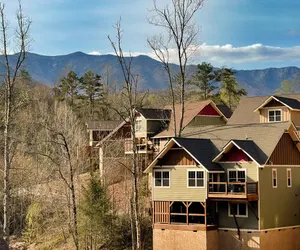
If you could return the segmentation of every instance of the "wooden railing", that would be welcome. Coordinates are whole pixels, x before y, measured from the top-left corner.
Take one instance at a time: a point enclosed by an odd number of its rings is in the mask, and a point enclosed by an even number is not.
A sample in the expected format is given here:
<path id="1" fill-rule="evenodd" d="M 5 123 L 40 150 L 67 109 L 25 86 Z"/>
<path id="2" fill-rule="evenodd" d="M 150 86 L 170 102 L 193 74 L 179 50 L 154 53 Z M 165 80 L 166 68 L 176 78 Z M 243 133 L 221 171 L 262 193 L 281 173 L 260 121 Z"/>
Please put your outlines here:
<path id="1" fill-rule="evenodd" d="M 241 198 L 247 198 L 248 195 L 258 195 L 258 182 L 208 182 L 208 197 L 218 197 L 218 195 L 221 197 L 229 196 L 233 198 L 236 196 L 236 197 Z"/>
<path id="2" fill-rule="evenodd" d="M 153 150 L 149 149 L 150 145 L 148 145 L 148 142 L 146 138 L 136 138 L 136 143 L 137 153 L 153 153 Z M 125 153 L 132 153 L 133 147 L 133 143 L 131 138 L 127 138 L 124 140 L 125 146 Z"/>

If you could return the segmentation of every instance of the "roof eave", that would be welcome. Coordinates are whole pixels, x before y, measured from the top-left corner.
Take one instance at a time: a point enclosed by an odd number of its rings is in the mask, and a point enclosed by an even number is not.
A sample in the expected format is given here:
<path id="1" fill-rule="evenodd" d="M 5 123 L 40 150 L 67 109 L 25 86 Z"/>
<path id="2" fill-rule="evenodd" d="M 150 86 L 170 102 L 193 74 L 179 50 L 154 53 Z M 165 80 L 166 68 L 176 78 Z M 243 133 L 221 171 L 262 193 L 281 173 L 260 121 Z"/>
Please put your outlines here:
<path id="1" fill-rule="evenodd" d="M 254 110 L 254 112 L 258 112 L 260 108 L 261 109 L 262 108 L 267 104 L 273 99 L 277 101 L 278 102 L 279 102 L 291 110 L 300 111 L 299 109 L 294 109 L 285 103 L 281 101 L 274 96 L 270 96 L 269 98 L 262 103 L 259 107 Z"/>

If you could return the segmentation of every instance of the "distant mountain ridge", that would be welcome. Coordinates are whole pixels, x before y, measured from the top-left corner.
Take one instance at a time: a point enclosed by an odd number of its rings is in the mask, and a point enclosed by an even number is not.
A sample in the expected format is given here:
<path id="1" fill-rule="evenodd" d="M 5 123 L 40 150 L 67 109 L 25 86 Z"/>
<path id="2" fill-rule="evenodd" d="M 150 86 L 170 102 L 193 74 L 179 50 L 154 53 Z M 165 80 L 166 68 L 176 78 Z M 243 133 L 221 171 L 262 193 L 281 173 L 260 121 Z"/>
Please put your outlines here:
<path id="1" fill-rule="evenodd" d="M 54 56 L 46 56 L 32 53 L 28 53 L 24 67 L 34 79 L 48 85 L 52 86 L 71 69 L 81 76 L 89 70 L 102 75 L 105 79 L 108 71 L 109 75 L 109 82 L 122 82 L 122 72 L 116 57 L 113 55 L 101 55 L 99 56 L 86 54 L 81 52 L 76 52 L 71 54 Z M 280 84 L 283 80 L 292 78 L 298 72 L 300 72 L 300 68 L 291 66 L 282 68 L 271 68 L 256 70 L 236 70 L 236 77 L 241 87 L 247 90 L 249 95 L 264 95 L 271 94 L 280 87 Z M 163 89 L 167 88 L 168 83 L 166 75 L 164 70 L 159 62 L 147 56 L 142 55 L 133 58 L 133 64 L 132 71 L 140 76 L 140 80 L 141 88 L 146 89 Z M 189 74 L 195 73 L 196 65 L 188 65 Z M 16 55 L 9 55 L 13 63 L 16 59 Z M 178 65 L 172 64 L 173 70 L 178 70 Z M 0 65 L 1 73 L 4 69 L 4 65 Z M 3 61 L 3 56 L 0 56 L 0 60 Z"/>

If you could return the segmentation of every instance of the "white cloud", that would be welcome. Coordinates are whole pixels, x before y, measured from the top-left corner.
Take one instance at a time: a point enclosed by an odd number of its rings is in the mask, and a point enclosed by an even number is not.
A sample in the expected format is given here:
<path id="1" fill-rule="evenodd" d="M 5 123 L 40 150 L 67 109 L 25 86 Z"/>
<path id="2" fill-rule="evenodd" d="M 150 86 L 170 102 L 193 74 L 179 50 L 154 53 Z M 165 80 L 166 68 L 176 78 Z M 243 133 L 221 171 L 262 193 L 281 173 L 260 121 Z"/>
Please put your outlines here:
<path id="1" fill-rule="evenodd" d="M 90 55 L 97 55 L 97 56 L 101 55 L 101 53 L 97 51 L 93 51 L 88 53 Z"/>
<path id="2" fill-rule="evenodd" d="M 208 45 L 204 43 L 204 44 L 191 48 L 195 53 L 193 54 L 192 61 L 194 63 L 198 63 L 202 61 L 208 61 L 218 65 L 229 64 L 234 64 L 255 62 L 288 61 L 300 61 L 300 46 L 288 47 L 283 47 L 269 46 L 261 44 L 256 44 L 245 46 L 239 47 L 235 47 L 231 44 L 221 45 Z M 157 59 L 156 58 L 153 52 L 135 52 L 129 53 L 123 53 L 127 55 L 131 54 L 132 56 L 145 55 Z M 170 62 L 176 63 L 177 61 L 176 50 L 174 49 L 169 50 L 170 56 Z M 98 55 L 103 54 L 96 51 L 88 53 L 91 54 Z M 108 54 L 114 54 L 113 52 Z"/>

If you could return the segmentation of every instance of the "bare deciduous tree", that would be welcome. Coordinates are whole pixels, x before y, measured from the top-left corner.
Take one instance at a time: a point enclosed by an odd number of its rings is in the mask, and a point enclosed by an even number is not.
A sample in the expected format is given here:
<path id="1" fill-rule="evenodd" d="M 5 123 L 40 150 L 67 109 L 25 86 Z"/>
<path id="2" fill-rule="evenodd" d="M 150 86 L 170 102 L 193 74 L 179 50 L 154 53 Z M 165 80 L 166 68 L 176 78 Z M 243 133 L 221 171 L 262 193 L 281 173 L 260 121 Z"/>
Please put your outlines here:
<path id="1" fill-rule="evenodd" d="M 5 94 L 4 97 L 5 101 L 4 122 L 4 173 L 3 177 L 4 181 L 3 214 L 3 235 L 6 242 L 9 242 L 9 227 L 10 213 L 9 215 L 10 207 L 10 193 L 11 189 L 10 184 L 10 170 L 15 144 L 12 138 L 11 134 L 13 118 L 18 108 L 14 102 L 14 92 L 18 74 L 26 58 L 26 53 L 29 43 L 29 30 L 31 22 L 23 13 L 21 2 L 19 0 L 19 7 L 16 14 L 17 26 L 14 38 L 17 42 L 17 46 L 18 50 L 16 55 L 16 63 L 11 63 L 9 56 L 9 42 L 8 23 L 5 14 L 5 4 L 0 3 L 1 33 L 2 52 L 4 59 L 5 70 L 4 77 Z"/>
<path id="2" fill-rule="evenodd" d="M 124 107 L 126 111 L 125 114 L 121 114 L 123 119 L 128 121 L 130 125 L 130 129 L 132 146 L 131 162 L 132 186 L 131 194 L 132 220 L 132 249 L 137 250 L 141 249 L 141 220 L 140 215 L 139 194 L 139 190 L 138 190 L 141 171 L 138 160 L 135 123 L 136 117 L 135 108 L 141 105 L 144 99 L 145 95 L 139 95 L 138 90 L 138 75 L 135 75 L 132 71 L 132 63 L 133 59 L 130 55 L 129 59 L 125 57 L 122 48 L 122 33 L 120 20 L 115 26 L 117 33 L 117 40 L 118 41 L 114 42 L 109 35 L 108 38 L 120 64 L 123 75 L 124 83 L 122 87 L 122 95 L 124 98 Z M 116 108 L 115 111 L 119 112 Z"/>
<path id="3" fill-rule="evenodd" d="M 77 217 L 77 199 L 75 187 L 75 179 L 82 169 L 86 168 L 87 160 L 86 153 L 87 137 L 85 131 L 84 126 L 79 119 L 65 103 L 61 103 L 56 105 L 54 109 L 54 115 L 49 115 L 43 119 L 41 125 L 44 129 L 43 131 L 44 135 L 39 138 L 43 138 L 39 143 L 38 149 L 36 151 L 37 154 L 44 156 L 49 159 L 52 164 L 54 171 L 58 173 L 58 177 L 62 180 L 67 191 L 67 196 L 71 198 L 67 200 L 70 212 L 70 217 L 69 228 L 72 235 L 76 250 L 79 250 L 79 241 Z"/>
<path id="4" fill-rule="evenodd" d="M 166 31 L 167 35 L 161 35 L 148 40 L 148 43 L 158 58 L 162 63 L 167 73 L 171 90 L 172 98 L 174 99 L 173 83 L 173 73 L 170 68 L 169 61 L 171 50 L 174 50 L 178 61 L 179 66 L 180 92 L 180 98 L 181 110 L 179 128 L 176 128 L 176 121 L 174 116 L 175 136 L 181 136 L 183 125 L 184 114 L 185 94 L 185 87 L 187 79 L 187 63 L 192 54 L 193 50 L 195 47 L 196 39 L 199 32 L 199 26 L 195 23 L 194 18 L 195 14 L 203 5 L 204 0 L 172 0 L 170 6 L 159 7 L 156 0 L 153 0 L 154 6 L 150 12 L 154 14 L 149 19 L 149 23 L 159 27 Z M 174 104 L 174 100 L 173 101 L 173 115 L 175 115 Z"/>

